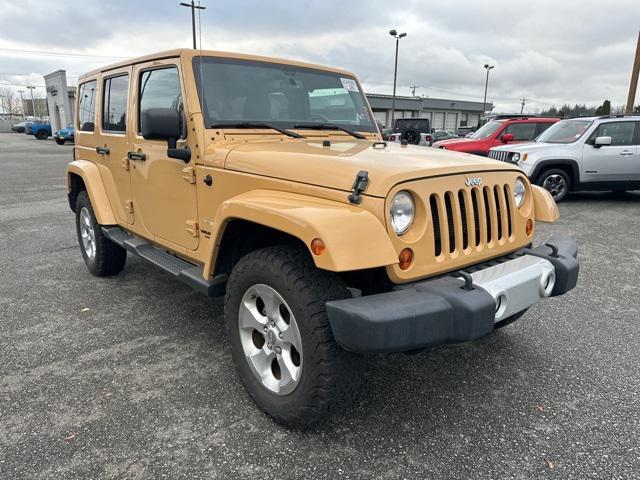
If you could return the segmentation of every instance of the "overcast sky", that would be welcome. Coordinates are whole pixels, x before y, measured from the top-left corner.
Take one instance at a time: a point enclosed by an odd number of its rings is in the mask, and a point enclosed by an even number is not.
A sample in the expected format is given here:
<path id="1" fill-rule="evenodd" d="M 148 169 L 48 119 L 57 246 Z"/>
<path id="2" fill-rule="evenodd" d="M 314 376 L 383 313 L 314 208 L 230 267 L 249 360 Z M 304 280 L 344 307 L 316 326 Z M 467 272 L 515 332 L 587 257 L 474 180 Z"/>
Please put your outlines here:
<path id="1" fill-rule="evenodd" d="M 392 27 L 409 34 L 400 42 L 398 94 L 408 95 L 412 84 L 420 86 L 415 93 L 431 97 L 483 101 L 485 62 L 496 66 L 491 72 L 488 98 L 496 103 L 496 111 L 519 111 L 519 98 L 528 98 L 526 107 L 530 112 L 565 103 L 597 104 L 609 98 L 614 106 L 625 104 L 640 20 L 640 0 L 629 0 L 429 1 L 327 0 L 313 1 L 255 0 L 202 0 L 202 47 L 212 49 L 286 57 L 344 68 L 357 74 L 368 92 L 392 93 L 394 41 L 387 32 Z M 42 75 L 61 68 L 67 70 L 69 83 L 74 85 L 79 73 L 124 58 L 166 49 L 191 46 L 190 10 L 178 6 L 179 0 L 41 1 L 21 0 L 17 2 L 3 2 L 0 12 L 0 83 L 43 85 Z"/>

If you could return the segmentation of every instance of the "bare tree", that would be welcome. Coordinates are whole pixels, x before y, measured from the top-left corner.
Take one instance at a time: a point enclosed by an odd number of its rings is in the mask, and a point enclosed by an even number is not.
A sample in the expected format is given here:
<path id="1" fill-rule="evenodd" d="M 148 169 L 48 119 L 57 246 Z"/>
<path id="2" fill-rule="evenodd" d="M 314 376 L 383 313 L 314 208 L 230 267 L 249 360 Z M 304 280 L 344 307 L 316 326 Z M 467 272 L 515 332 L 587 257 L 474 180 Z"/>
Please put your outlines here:
<path id="1" fill-rule="evenodd" d="M 19 113 L 21 108 L 20 101 L 18 97 L 14 91 L 9 87 L 4 87 L 0 89 L 0 110 L 10 118 L 15 115 Z"/>

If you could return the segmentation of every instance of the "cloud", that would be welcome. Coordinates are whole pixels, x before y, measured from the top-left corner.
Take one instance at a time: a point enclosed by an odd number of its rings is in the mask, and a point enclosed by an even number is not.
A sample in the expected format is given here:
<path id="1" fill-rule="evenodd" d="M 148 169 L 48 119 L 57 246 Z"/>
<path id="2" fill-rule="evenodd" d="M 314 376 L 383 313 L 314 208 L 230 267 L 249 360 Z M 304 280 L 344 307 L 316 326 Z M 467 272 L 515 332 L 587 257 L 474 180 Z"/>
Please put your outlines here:
<path id="1" fill-rule="evenodd" d="M 443 2 L 411 0 L 391 2 L 378 0 L 303 2 L 288 0 L 237 0 L 233 2 L 203 1 L 207 8 L 202 14 L 203 44 L 205 48 L 287 57 L 341 67 L 356 73 L 368 90 L 390 94 L 393 79 L 394 41 L 388 34 L 390 27 L 409 33 L 400 43 L 398 94 L 409 94 L 411 85 L 419 85 L 418 93 L 433 97 L 481 100 L 484 92 L 484 62 L 496 65 L 490 76 L 489 96 L 501 111 L 519 109 L 519 98 L 527 97 L 530 110 L 566 103 L 601 103 L 606 97 L 616 105 L 625 103 L 638 26 L 637 0 L 612 0 L 605 3 L 594 0 L 516 2 L 504 0 L 451 1 Z M 99 0 L 50 2 L 27 0 L 5 5 L 0 12 L 0 48 L 75 52 L 94 55 L 128 57 L 191 44 L 190 11 L 174 2 L 144 0 L 103 2 Z M 72 83 L 81 72 L 112 62 L 107 58 L 48 57 L 8 54 L 0 51 L 0 82 L 20 83 L 59 68 L 65 68 Z"/>

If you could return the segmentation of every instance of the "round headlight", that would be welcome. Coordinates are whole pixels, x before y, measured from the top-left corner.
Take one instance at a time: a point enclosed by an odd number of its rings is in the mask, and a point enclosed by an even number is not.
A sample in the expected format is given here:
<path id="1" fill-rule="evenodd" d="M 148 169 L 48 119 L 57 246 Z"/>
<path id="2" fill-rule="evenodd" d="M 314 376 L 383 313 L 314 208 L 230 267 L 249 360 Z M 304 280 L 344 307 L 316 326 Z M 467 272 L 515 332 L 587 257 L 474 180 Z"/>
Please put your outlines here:
<path id="1" fill-rule="evenodd" d="M 401 235 L 405 233 L 413 223 L 415 210 L 413 199 L 410 193 L 405 191 L 399 191 L 394 197 L 390 206 L 390 214 L 392 227 L 397 235 Z"/>
<path id="2" fill-rule="evenodd" d="M 515 203 L 518 208 L 523 204 L 525 197 L 526 193 L 526 189 L 524 183 L 518 178 L 515 182 L 514 189 L 514 193 Z"/>
<path id="3" fill-rule="evenodd" d="M 513 162 L 518 162 L 520 159 L 520 153 L 514 153 L 512 157 Z"/>

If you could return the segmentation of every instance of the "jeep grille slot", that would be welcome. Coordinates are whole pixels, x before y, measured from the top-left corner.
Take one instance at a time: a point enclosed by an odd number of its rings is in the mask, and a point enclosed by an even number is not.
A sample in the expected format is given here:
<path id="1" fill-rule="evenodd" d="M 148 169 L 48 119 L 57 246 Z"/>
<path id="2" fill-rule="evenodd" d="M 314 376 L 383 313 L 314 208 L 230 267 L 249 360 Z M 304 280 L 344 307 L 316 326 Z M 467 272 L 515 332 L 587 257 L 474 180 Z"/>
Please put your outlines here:
<path id="1" fill-rule="evenodd" d="M 483 187 L 477 186 L 452 192 L 433 193 L 429 197 L 429 205 L 431 213 L 431 224 L 434 248 L 433 253 L 436 258 L 445 255 L 454 258 L 459 255 L 468 255 L 475 251 L 490 249 L 515 240 L 513 232 L 515 205 L 512 198 L 511 190 L 507 184 L 497 184 Z"/>
<path id="2" fill-rule="evenodd" d="M 441 233 L 440 224 L 440 220 L 436 196 L 435 194 L 430 196 L 430 203 L 432 220 L 434 240 L 434 254 L 436 257 L 440 255 L 442 251 Z"/>

